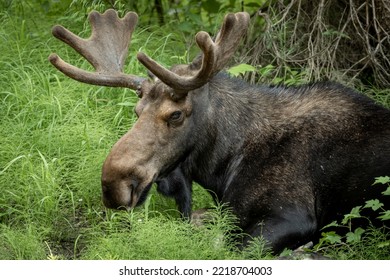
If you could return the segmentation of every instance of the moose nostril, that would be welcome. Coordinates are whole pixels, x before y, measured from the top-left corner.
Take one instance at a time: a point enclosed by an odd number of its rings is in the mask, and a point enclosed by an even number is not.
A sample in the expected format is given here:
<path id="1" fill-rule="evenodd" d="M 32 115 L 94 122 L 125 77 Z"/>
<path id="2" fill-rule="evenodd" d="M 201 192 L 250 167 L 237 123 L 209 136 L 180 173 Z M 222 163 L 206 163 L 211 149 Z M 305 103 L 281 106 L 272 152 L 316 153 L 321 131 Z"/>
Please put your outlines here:
<path id="1" fill-rule="evenodd" d="M 133 188 L 137 188 L 139 184 L 137 180 L 133 179 L 131 180 L 130 181 L 130 187 Z"/>

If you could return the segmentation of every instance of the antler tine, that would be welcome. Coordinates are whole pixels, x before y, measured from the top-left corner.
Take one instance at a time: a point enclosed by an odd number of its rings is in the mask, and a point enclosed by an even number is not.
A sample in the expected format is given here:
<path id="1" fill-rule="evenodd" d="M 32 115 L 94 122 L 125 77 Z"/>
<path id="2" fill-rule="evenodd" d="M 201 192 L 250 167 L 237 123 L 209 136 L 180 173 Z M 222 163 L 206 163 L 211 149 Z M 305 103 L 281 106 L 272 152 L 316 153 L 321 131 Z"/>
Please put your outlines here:
<path id="1" fill-rule="evenodd" d="M 141 63 L 145 65 L 148 69 L 162 81 L 169 86 L 179 91 L 187 92 L 200 87 L 205 84 L 218 72 L 225 66 L 230 58 L 234 53 L 238 46 L 239 42 L 245 33 L 249 25 L 250 18 L 248 13 L 244 12 L 226 15 L 221 29 L 216 38 L 214 43 L 208 33 L 202 31 L 197 34 L 195 38 L 198 45 L 203 52 L 203 56 L 201 68 L 192 76 L 181 76 L 165 68 L 143 53 L 139 53 L 137 57 Z"/>
<path id="2" fill-rule="evenodd" d="M 62 60 L 58 55 L 53 53 L 49 57 L 50 62 L 58 69 L 66 75 L 74 79 L 85 83 L 97 85 L 117 87 L 125 87 L 133 89 L 138 89 L 145 78 L 143 78 L 123 73 L 124 63 L 126 59 L 131 36 L 137 22 L 138 18 L 137 14 L 132 12 L 127 13 L 123 19 L 120 19 L 116 11 L 109 9 L 103 15 L 95 11 L 90 13 L 89 20 L 92 27 L 92 33 L 90 39 L 82 39 L 65 28 L 61 26 L 55 26 L 52 31 L 53 35 L 73 48 L 91 63 L 95 70 L 95 72 L 86 71 L 71 65 Z"/>

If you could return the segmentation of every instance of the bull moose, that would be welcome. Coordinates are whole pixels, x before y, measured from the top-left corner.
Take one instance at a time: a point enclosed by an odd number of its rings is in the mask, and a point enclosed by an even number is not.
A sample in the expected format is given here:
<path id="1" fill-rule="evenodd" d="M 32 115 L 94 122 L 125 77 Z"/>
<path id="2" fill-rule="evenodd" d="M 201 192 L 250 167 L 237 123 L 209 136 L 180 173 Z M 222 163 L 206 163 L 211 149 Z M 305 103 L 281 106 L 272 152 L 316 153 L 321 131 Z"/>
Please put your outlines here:
<path id="1" fill-rule="evenodd" d="M 68 64 L 55 54 L 50 54 L 49 61 L 66 75 L 76 80 L 94 85 L 131 88 L 140 98 L 135 108 L 138 119 L 132 127 L 112 148 L 103 165 L 101 181 L 104 205 L 109 208 L 131 209 L 144 201 L 154 182 L 161 193 L 174 197 L 183 216 L 191 217 L 191 184 L 195 181 L 212 193 L 219 202 L 230 207 L 238 219 L 238 225 L 249 237 L 263 236 L 275 253 L 286 247 L 294 248 L 316 238 L 322 227 L 348 213 L 354 206 L 361 205 L 367 200 L 380 197 L 381 188 L 371 186 L 375 177 L 390 174 L 390 111 L 361 94 L 334 82 L 320 82 L 294 87 L 252 85 L 221 72 L 234 53 L 249 25 L 250 17 L 244 12 L 226 15 L 220 30 L 214 40 L 205 32 L 198 32 L 194 38 L 202 52 L 188 65 L 175 65 L 168 70 L 143 53 L 137 53 L 137 59 L 154 75 L 154 79 L 125 74 L 123 70 L 131 37 L 138 19 L 137 13 L 129 12 L 121 19 L 115 11 L 111 9 L 102 14 L 94 11 L 88 16 L 93 30 L 90 39 L 82 39 L 61 26 L 53 27 L 53 35 L 72 47 L 91 63 L 95 71 L 87 71 Z M 390 205 L 388 198 L 382 198 L 386 207 Z"/>

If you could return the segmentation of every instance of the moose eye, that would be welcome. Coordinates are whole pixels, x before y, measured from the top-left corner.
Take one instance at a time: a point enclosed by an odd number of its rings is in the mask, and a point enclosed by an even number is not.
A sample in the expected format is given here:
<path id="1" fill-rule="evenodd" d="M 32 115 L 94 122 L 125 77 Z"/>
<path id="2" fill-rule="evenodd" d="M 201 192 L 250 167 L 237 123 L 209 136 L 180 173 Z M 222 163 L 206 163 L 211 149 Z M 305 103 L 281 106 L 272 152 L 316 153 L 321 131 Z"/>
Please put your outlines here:
<path id="1" fill-rule="evenodd" d="M 172 113 L 169 118 L 169 122 L 173 123 L 172 122 L 176 123 L 182 120 L 183 114 L 181 111 L 176 111 Z"/>

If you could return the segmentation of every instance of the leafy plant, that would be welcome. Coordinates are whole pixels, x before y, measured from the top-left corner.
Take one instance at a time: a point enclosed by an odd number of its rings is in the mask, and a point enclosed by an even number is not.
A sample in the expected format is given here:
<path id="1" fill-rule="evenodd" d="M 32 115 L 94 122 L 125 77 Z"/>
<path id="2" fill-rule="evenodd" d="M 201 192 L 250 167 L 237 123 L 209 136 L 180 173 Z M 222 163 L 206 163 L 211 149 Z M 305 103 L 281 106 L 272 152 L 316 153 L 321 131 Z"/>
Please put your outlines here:
<path id="1" fill-rule="evenodd" d="M 365 209 L 369 209 L 377 214 L 377 220 L 385 221 L 390 219 L 390 211 L 385 209 L 383 203 L 378 199 L 373 199 L 366 201 L 364 206 L 357 206 L 352 209 L 350 213 L 346 214 L 340 223 L 334 221 L 322 229 L 331 228 L 345 229 L 348 231 L 343 237 L 334 231 L 322 232 L 322 237 L 314 248 L 315 251 L 322 251 L 333 254 L 338 251 L 344 257 L 347 250 L 351 254 L 355 254 L 354 249 L 364 247 L 362 244 L 369 244 L 376 253 L 379 248 L 383 251 L 372 256 L 384 256 L 388 259 L 390 252 L 390 240 L 388 240 L 388 229 L 385 225 L 381 228 L 376 228 L 372 225 L 372 221 L 360 213 Z M 385 196 L 390 195 L 390 177 L 386 176 L 382 177 L 377 177 L 373 185 L 382 184 L 387 185 L 387 189 L 381 193 Z M 353 223 L 356 219 L 366 219 L 368 222 L 368 227 L 365 229 L 361 227 L 353 228 Z M 376 235 L 376 241 L 368 237 L 372 235 Z M 368 251 L 368 246 L 364 249 Z"/>
<path id="2" fill-rule="evenodd" d="M 232 67 L 227 70 L 227 72 L 231 75 L 235 77 L 237 77 L 241 75 L 243 75 L 249 72 L 254 72 L 256 71 L 256 67 L 244 63 Z"/>

